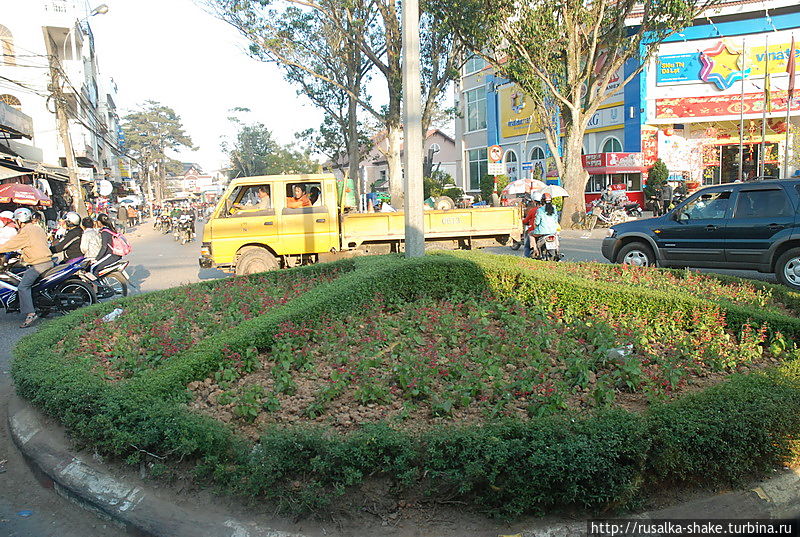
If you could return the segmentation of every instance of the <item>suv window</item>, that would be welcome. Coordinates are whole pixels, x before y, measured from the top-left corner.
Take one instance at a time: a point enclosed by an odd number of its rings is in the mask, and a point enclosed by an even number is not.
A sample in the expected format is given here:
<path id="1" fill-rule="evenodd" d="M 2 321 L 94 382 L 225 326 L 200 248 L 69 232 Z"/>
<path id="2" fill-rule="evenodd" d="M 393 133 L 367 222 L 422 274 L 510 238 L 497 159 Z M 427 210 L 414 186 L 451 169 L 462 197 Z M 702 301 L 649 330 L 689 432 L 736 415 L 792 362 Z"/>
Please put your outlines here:
<path id="1" fill-rule="evenodd" d="M 721 192 L 711 192 L 703 194 L 690 202 L 681 209 L 680 218 L 682 220 L 724 219 L 727 212 L 731 191 L 723 191 Z"/>
<path id="2" fill-rule="evenodd" d="M 737 203 L 734 218 L 766 218 L 780 216 L 788 216 L 792 214 L 790 203 L 786 194 L 780 189 L 776 189 L 762 190 L 744 190 L 740 192 Z"/>

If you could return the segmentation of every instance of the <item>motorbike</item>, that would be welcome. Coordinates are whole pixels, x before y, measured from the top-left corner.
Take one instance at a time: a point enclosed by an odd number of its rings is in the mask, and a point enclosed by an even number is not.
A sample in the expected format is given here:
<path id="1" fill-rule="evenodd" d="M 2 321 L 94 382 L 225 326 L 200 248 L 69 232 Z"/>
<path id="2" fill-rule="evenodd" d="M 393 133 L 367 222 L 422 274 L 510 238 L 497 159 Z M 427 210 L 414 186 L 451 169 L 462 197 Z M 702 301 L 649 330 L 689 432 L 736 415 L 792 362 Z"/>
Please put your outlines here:
<path id="1" fill-rule="evenodd" d="M 623 204 L 622 208 L 628 216 L 634 217 L 638 218 L 642 216 L 643 212 L 641 207 L 639 203 L 635 202 L 631 202 Z"/>
<path id="2" fill-rule="evenodd" d="M 98 300 L 104 300 L 127 296 L 130 283 L 130 278 L 126 270 L 130 262 L 122 259 L 121 259 L 100 270 L 93 278 L 86 276 L 86 279 L 90 280 L 96 289 L 96 296 Z M 91 263 L 85 260 L 83 267 L 84 272 L 88 274 Z"/>
<path id="3" fill-rule="evenodd" d="M 82 279 L 80 274 L 83 269 L 84 258 L 80 257 L 61 264 L 57 265 L 46 271 L 39 277 L 32 288 L 32 295 L 34 306 L 38 315 L 43 318 L 53 312 L 65 313 L 96 302 L 97 298 L 91 285 Z M 0 303 L 7 313 L 19 311 L 20 305 L 17 290 L 26 267 L 19 265 L 19 258 L 13 258 L 0 260 Z"/>
<path id="4" fill-rule="evenodd" d="M 590 229 L 594 229 L 598 223 L 606 224 L 609 227 L 624 222 L 627 218 L 627 214 L 622 208 L 616 207 L 609 203 L 603 202 L 599 200 L 595 200 L 592 204 L 591 210 L 586 212 L 593 217 Z"/>
<path id="5" fill-rule="evenodd" d="M 560 261 L 563 257 L 560 251 L 560 242 L 558 233 L 553 234 L 545 235 L 539 238 L 537 244 L 539 248 L 539 259 L 543 261 Z"/>
<path id="6" fill-rule="evenodd" d="M 193 219 L 186 219 L 180 221 L 178 225 L 178 237 L 181 241 L 182 244 L 193 241 L 195 237 L 195 223 Z"/>

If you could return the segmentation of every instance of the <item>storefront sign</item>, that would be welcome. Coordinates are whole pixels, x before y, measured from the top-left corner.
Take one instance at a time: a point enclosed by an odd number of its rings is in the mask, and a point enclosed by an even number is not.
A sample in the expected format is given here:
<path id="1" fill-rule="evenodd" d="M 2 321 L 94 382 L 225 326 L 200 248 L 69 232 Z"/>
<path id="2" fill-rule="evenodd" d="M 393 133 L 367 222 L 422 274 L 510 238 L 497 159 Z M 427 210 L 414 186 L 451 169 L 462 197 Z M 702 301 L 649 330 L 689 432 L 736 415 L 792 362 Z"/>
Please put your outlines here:
<path id="1" fill-rule="evenodd" d="M 700 57 L 699 53 L 693 53 L 689 54 L 683 54 L 659 56 L 656 63 L 656 84 L 677 83 L 684 83 L 688 81 L 699 81 L 699 75 L 701 68 Z"/>
<path id="2" fill-rule="evenodd" d="M 529 99 L 516 84 L 510 84 L 498 90 L 499 112 L 500 118 L 501 136 L 505 138 L 541 132 L 537 125 L 531 123 L 533 116 L 533 106 Z"/>
<path id="3" fill-rule="evenodd" d="M 800 48 L 797 43 L 793 52 L 790 42 L 765 44 L 762 36 L 756 36 L 745 43 L 744 54 L 741 49 L 743 43 L 722 40 L 715 43 L 702 52 L 658 56 L 656 63 L 656 85 L 684 84 L 708 82 L 715 83 L 721 89 L 730 87 L 735 80 L 741 80 L 741 75 L 734 80 L 727 78 L 733 73 L 740 73 L 743 68 L 747 73 L 747 78 L 763 77 L 768 67 L 770 74 L 786 73 L 788 58 L 794 53 L 796 61 L 800 61 Z M 704 63 L 708 63 L 709 77 L 702 74 Z M 714 73 L 719 76 L 719 81 Z"/>
<path id="4" fill-rule="evenodd" d="M 585 132 L 589 133 L 604 130 L 613 127 L 621 126 L 624 122 L 623 114 L 624 112 L 624 106 L 617 106 L 598 110 L 589 121 Z"/>
<path id="5" fill-rule="evenodd" d="M 722 95 L 710 97 L 697 97 L 662 99 L 656 99 L 656 119 L 677 119 L 682 118 L 705 117 L 734 116 L 738 118 L 743 105 L 743 114 L 762 114 L 764 106 L 764 93 L 745 93 L 743 100 L 740 95 Z M 780 91 L 774 91 L 771 99 L 772 107 L 772 112 L 786 112 L 787 108 L 786 92 Z M 800 110 L 800 98 L 792 101 L 792 111 Z"/>
<path id="6" fill-rule="evenodd" d="M 498 89 L 498 100 L 501 137 L 506 138 L 517 136 L 525 136 L 541 132 L 541 128 L 534 119 L 535 112 L 530 98 L 515 84 L 510 84 Z M 624 122 L 622 100 L 623 102 L 622 72 L 621 70 L 610 79 L 608 88 L 612 92 L 610 97 L 601 105 L 608 107 L 598 111 L 590 120 L 588 132 L 593 132 L 593 129 L 603 129 L 612 126 L 620 125 Z"/>
<path id="7" fill-rule="evenodd" d="M 591 175 L 623 173 L 639 173 L 644 170 L 642 153 L 597 153 L 595 154 L 587 154 L 582 157 L 584 169 Z"/>
<path id="8" fill-rule="evenodd" d="M 655 163 L 658 158 L 658 143 L 657 136 L 658 130 L 654 128 L 650 128 L 643 126 L 641 130 L 641 145 L 643 157 L 643 164 L 646 168 L 650 168 Z"/>

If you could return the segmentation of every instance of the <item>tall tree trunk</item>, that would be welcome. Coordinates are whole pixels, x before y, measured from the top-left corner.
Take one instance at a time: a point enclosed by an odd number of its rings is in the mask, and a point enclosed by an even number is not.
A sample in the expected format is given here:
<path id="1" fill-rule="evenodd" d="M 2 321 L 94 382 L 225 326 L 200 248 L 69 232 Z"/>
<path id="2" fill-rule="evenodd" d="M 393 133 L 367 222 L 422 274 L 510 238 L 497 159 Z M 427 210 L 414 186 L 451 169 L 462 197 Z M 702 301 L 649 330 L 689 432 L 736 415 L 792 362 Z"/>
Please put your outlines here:
<path id="1" fill-rule="evenodd" d="M 569 195 L 565 200 L 561 216 L 562 225 L 565 226 L 571 223 L 575 214 L 585 212 L 585 205 L 584 196 L 588 175 L 583 167 L 581 155 L 583 144 L 583 132 L 579 129 L 570 128 L 564 141 L 562 164 L 560 172 L 562 183 Z"/>
<path id="2" fill-rule="evenodd" d="M 352 179 L 357 199 L 362 192 L 360 173 L 360 160 L 359 156 L 360 150 L 359 145 L 357 113 L 357 103 L 355 97 L 349 95 L 348 112 L 348 158 L 349 166 L 348 177 Z"/>
<path id="3" fill-rule="evenodd" d="M 404 201 L 403 174 L 401 157 L 400 153 L 402 142 L 401 138 L 402 134 L 402 127 L 397 120 L 391 123 L 387 123 L 387 159 L 389 180 L 390 186 L 389 191 L 391 198 L 391 204 L 396 208 L 402 208 Z"/>

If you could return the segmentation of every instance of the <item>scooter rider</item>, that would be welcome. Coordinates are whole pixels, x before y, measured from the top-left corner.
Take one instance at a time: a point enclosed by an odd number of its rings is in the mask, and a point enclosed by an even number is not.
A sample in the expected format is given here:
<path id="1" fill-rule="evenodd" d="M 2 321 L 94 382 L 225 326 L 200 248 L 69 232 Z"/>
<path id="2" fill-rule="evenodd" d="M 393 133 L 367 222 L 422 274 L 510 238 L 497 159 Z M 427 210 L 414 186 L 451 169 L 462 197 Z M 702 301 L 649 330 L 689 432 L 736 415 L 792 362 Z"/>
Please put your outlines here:
<path id="1" fill-rule="evenodd" d="M 543 206 L 537 211 L 535 221 L 535 227 L 531 246 L 534 250 L 534 254 L 538 257 L 540 253 L 539 239 L 544 236 L 554 234 L 558 232 L 559 218 L 558 212 L 552 204 L 552 197 L 549 193 L 545 193 L 543 197 Z"/>
<path id="2" fill-rule="evenodd" d="M 19 328 L 29 328 L 38 317 L 34 308 L 31 288 L 42 273 L 53 267 L 53 263 L 47 241 L 47 235 L 41 227 L 32 222 L 32 213 L 30 209 L 20 208 L 13 212 L 14 219 L 19 225 L 18 234 L 0 247 L 0 253 L 18 251 L 22 253 L 23 262 L 28 265 L 18 286 L 18 296 L 21 312 L 26 318 Z"/>
<path id="3" fill-rule="evenodd" d="M 67 230 L 62 240 L 52 245 L 50 249 L 52 253 L 64 252 L 65 260 L 73 259 L 84 255 L 81 249 L 81 238 L 84 230 L 80 227 L 81 219 L 77 213 L 73 212 L 67 212 L 64 218 L 67 226 Z"/>

